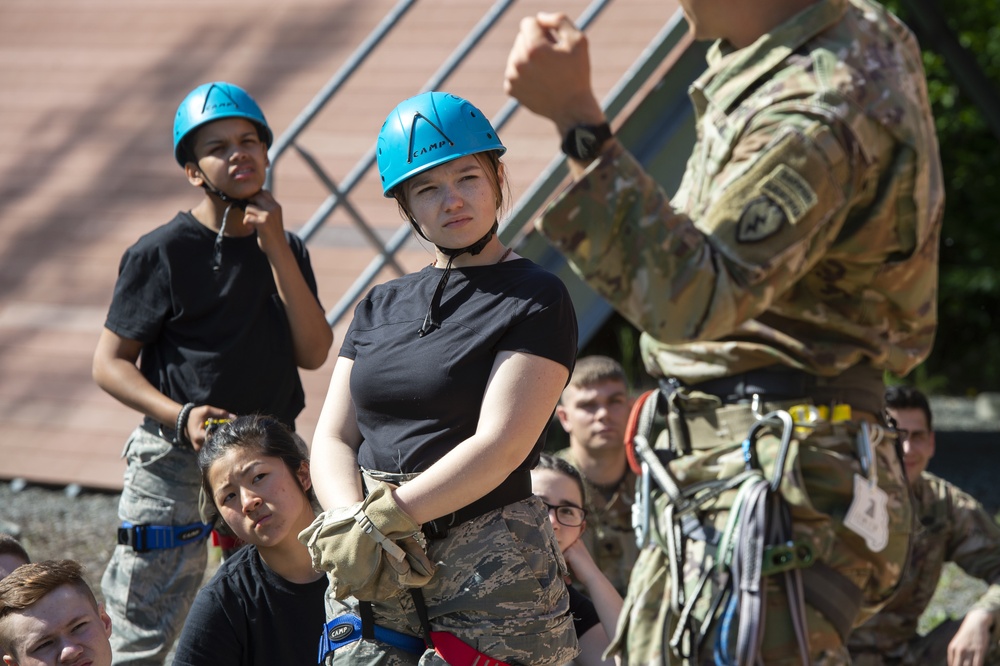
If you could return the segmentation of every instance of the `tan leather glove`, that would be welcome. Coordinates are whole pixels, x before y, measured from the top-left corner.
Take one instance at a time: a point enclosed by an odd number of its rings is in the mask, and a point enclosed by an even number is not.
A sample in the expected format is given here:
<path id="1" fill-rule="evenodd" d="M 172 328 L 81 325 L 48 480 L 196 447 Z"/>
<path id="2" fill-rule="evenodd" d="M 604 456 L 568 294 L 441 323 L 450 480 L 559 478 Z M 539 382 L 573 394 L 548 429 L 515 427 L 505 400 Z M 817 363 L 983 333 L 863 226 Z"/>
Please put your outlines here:
<path id="1" fill-rule="evenodd" d="M 353 595 L 358 600 L 370 601 L 390 599 L 400 594 L 407 588 L 422 587 L 429 582 L 435 571 L 435 566 L 429 559 L 419 539 L 419 525 L 396 505 L 389 485 L 380 482 L 363 501 L 351 506 L 323 512 L 297 538 L 309 548 L 314 568 L 328 572 L 331 596 L 339 600 Z"/>

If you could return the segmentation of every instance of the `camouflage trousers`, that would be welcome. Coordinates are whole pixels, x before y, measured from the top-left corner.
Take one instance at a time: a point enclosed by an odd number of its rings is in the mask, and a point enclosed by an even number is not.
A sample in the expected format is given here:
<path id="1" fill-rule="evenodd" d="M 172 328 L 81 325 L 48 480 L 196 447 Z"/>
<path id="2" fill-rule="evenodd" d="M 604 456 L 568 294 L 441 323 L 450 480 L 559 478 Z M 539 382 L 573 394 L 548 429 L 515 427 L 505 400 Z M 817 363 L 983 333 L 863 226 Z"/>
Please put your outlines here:
<path id="1" fill-rule="evenodd" d="M 854 499 L 856 478 L 873 478 L 864 473 L 857 454 L 860 425 L 849 421 L 831 424 L 823 421 L 807 429 L 797 428 L 789 443 L 779 490 L 790 512 L 794 542 L 808 544 L 816 559 L 860 589 L 861 601 L 852 626 L 857 626 L 884 605 L 893 595 L 907 557 L 912 517 L 908 491 L 894 435 L 876 426 L 871 442 L 878 487 L 887 495 L 888 542 L 875 553 L 861 536 L 845 526 L 845 518 Z M 702 575 L 715 566 L 715 551 L 703 541 L 684 539 L 681 579 L 683 599 L 699 599 L 693 610 L 694 626 L 709 628 L 692 639 L 702 648 L 693 652 L 690 644 L 670 644 L 678 626 L 678 610 L 671 585 L 671 560 L 656 542 L 645 547 L 634 569 L 614 645 L 630 666 L 646 665 L 715 663 L 712 649 L 718 629 L 719 608 L 710 605 L 721 586 L 719 574 L 711 573 L 704 587 L 697 587 Z M 693 442 L 693 451 L 670 461 L 667 466 L 681 488 L 733 477 L 746 469 L 738 432 L 727 433 L 710 414 L 715 434 Z M 761 657 L 768 666 L 802 663 L 787 596 L 775 575 L 764 578 L 766 586 Z M 825 616 L 808 604 L 804 611 L 811 663 L 827 665 L 851 664 L 840 634 Z M 722 534 L 737 492 L 731 489 L 704 506 L 698 514 L 700 524 Z M 781 437 L 767 433 L 757 440 L 758 460 L 766 479 L 772 479 Z M 670 499 L 663 495 L 655 496 L 653 531 L 661 535 L 677 527 L 664 521 Z M 664 449 L 665 432 L 655 447 Z M 692 426 L 692 432 L 710 432 Z"/>
<path id="2" fill-rule="evenodd" d="M 205 572 L 208 551 L 203 540 L 178 547 L 138 553 L 131 546 L 117 545 L 103 577 L 101 587 L 114 630 L 111 637 L 114 664 L 158 665 L 163 664 L 182 627 Z M 138 427 L 128 439 L 123 452 L 127 465 L 119 508 L 119 518 L 133 524 L 164 525 L 183 525 L 199 522 L 198 504 L 200 481 L 195 452 L 189 448 L 179 447 Z"/>
<path id="3" fill-rule="evenodd" d="M 948 646 L 958 630 L 964 618 L 944 621 L 925 635 L 917 635 L 904 645 L 892 648 L 882 653 L 852 652 L 852 666 L 917 666 L 947 664 L 947 652 Z M 991 643 L 984 662 L 985 666 L 1000 666 L 1000 642 L 998 642 L 998 631 L 995 626 L 991 632 Z"/>
<path id="4" fill-rule="evenodd" d="M 427 541 L 427 554 L 438 566 L 438 572 L 422 590 L 432 630 L 449 632 L 487 656 L 513 665 L 552 666 L 569 662 L 579 652 L 564 579 L 568 572 L 549 522 L 546 509 L 538 498 L 532 497 L 489 512 L 450 529 L 446 538 Z M 446 662 L 430 649 L 417 656 L 377 641 L 360 640 L 335 651 L 327 660 L 328 665 L 393 665 L 446 666 Z M 375 624 L 415 636 L 423 635 L 411 596 L 404 593 L 391 600 L 373 603 Z M 343 602 L 327 599 L 328 620 L 343 612 Z"/>

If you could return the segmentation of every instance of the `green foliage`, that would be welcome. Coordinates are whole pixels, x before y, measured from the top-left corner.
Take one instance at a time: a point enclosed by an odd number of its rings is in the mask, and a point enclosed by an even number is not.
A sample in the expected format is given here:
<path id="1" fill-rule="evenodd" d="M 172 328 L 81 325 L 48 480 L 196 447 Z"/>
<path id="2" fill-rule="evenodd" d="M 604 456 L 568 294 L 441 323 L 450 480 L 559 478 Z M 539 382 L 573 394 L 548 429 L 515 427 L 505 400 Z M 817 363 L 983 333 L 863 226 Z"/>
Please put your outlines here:
<path id="1" fill-rule="evenodd" d="M 940 257 L 939 328 L 935 348 L 917 378 L 929 387 L 956 395 L 1000 389 L 1000 278 L 996 269 L 1000 246 L 1000 139 L 990 131 L 983 113 L 958 84 L 943 57 L 932 49 L 932 39 L 918 32 L 924 53 L 929 92 L 936 122 L 946 185 L 946 206 Z M 973 56 L 1000 99 L 1000 28 L 995 17 L 1000 16 L 1000 0 L 922 0 L 937 4 L 957 39 Z M 893 0 L 885 4 L 915 28 L 913 0 Z"/>
<path id="2" fill-rule="evenodd" d="M 639 331 L 615 311 L 605 323 L 579 352 L 579 356 L 594 355 L 604 355 L 618 360 L 622 365 L 632 391 L 636 395 L 650 388 L 654 388 L 657 384 L 645 371 L 639 347 Z"/>
<path id="3" fill-rule="evenodd" d="M 1000 254 L 1000 138 L 992 133 L 981 110 L 960 87 L 944 58 L 932 49 L 928 36 L 918 34 L 922 45 L 929 92 L 936 123 L 946 186 L 946 205 L 940 256 L 939 325 L 936 342 L 930 358 L 904 381 L 914 383 L 929 392 L 961 395 L 1000 390 L 1000 276 L 997 271 Z M 910 24 L 916 26 L 912 12 L 914 1 L 935 3 L 948 19 L 948 26 L 962 45 L 972 53 L 1000 99 L 1000 0 L 890 0 L 884 4 Z M 637 349 L 632 346 L 636 329 L 615 315 L 587 348 L 622 359 L 630 376 L 639 379 L 644 375 Z"/>

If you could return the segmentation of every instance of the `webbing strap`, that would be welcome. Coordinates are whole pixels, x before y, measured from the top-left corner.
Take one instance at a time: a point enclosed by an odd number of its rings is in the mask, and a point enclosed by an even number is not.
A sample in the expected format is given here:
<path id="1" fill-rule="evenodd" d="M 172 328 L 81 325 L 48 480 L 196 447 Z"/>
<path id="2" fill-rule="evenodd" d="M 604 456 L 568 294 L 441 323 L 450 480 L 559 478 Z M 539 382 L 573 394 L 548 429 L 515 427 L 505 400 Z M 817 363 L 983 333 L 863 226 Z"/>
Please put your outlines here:
<path id="1" fill-rule="evenodd" d="M 117 531 L 117 544 L 130 546 L 137 552 L 142 552 L 179 547 L 200 541 L 208 537 L 212 531 L 212 524 L 198 522 L 181 526 L 167 525 L 136 525 L 125 521 Z"/>
<path id="2" fill-rule="evenodd" d="M 375 625 L 373 607 L 370 601 L 359 601 L 359 613 L 361 621 L 361 637 L 367 640 L 374 640 L 374 629 Z"/>
<path id="3" fill-rule="evenodd" d="M 678 622 L 668 642 L 674 653 L 686 658 L 698 658 L 702 640 L 710 634 L 717 620 L 715 654 L 716 663 L 747 665 L 759 663 L 765 624 L 767 585 L 766 576 L 778 574 L 786 593 L 800 656 L 808 664 L 810 650 L 805 611 L 806 602 L 821 611 L 840 631 L 843 625 L 848 633 L 860 603 L 860 591 L 850 586 L 858 595 L 857 604 L 847 603 L 849 612 L 837 614 L 833 609 L 844 606 L 843 593 L 816 603 L 813 598 L 827 594 L 813 589 L 815 576 L 804 576 L 813 561 L 811 550 L 791 541 L 791 517 L 780 490 L 795 423 L 789 413 L 781 408 L 756 417 L 743 444 L 747 469 L 733 476 L 681 487 L 647 439 L 651 429 L 650 408 L 654 396 L 650 396 L 636 417 L 629 450 L 643 470 L 643 482 L 641 534 L 651 536 L 667 555 L 671 610 Z M 684 591 L 685 541 L 699 537 L 707 541 L 705 528 L 693 529 L 689 523 L 696 522 L 699 509 L 723 493 L 739 488 L 716 552 L 717 566 L 705 571 L 692 590 Z M 781 439 L 771 479 L 765 478 L 756 458 L 756 438 L 765 431 L 779 430 Z M 710 612 L 696 625 L 692 611 L 709 588 L 709 574 L 714 572 L 718 591 L 709 602 Z M 662 520 L 651 521 L 650 479 L 657 484 L 665 497 Z M 730 640 L 735 635 L 735 649 L 731 649 Z"/>
<path id="4" fill-rule="evenodd" d="M 434 645 L 432 637 L 428 611 L 424 597 L 420 588 L 410 588 L 409 590 L 420 624 L 423 637 L 427 647 L 433 649 Z"/>
<path id="5" fill-rule="evenodd" d="M 509 666 L 505 662 L 492 658 L 466 643 L 450 632 L 432 631 L 429 620 L 429 613 L 424 597 L 420 588 L 410 588 L 409 592 L 414 603 L 415 607 L 427 647 L 434 650 L 436 654 L 451 666 Z"/>
<path id="6" fill-rule="evenodd" d="M 369 640 L 377 640 L 412 654 L 419 655 L 425 651 L 424 641 L 417 637 L 387 628 L 375 625 L 370 615 L 366 618 L 366 612 L 362 607 L 358 607 L 363 617 L 350 613 L 339 616 L 324 624 L 319 642 L 318 663 L 322 664 L 330 653 L 340 648 L 362 639 Z M 371 607 L 369 603 L 367 614 L 371 614 Z"/>
<path id="7" fill-rule="evenodd" d="M 811 567 L 801 570 L 805 599 L 808 604 L 818 610 L 834 627 L 845 643 L 850 633 L 862 603 L 862 591 L 849 579 L 820 561 L 816 561 Z"/>

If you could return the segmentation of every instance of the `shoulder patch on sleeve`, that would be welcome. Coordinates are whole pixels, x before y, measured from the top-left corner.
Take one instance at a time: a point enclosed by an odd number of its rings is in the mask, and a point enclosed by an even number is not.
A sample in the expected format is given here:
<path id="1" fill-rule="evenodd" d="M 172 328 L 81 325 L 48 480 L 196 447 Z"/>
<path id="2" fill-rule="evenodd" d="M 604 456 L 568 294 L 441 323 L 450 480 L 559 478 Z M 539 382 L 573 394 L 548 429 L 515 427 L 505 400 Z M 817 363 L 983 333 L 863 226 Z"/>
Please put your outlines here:
<path id="1" fill-rule="evenodd" d="M 761 186 L 761 192 L 782 207 L 790 222 L 794 224 L 816 205 L 818 198 L 807 180 L 794 170 L 781 163 L 764 180 Z"/>
<path id="2" fill-rule="evenodd" d="M 787 217 L 782 208 L 767 196 L 759 196 L 748 202 L 741 214 L 738 224 L 736 236 L 738 243 L 749 243 L 761 241 L 773 235 L 785 224 Z"/>
<path id="3" fill-rule="evenodd" d="M 785 164 L 779 164 L 763 180 L 758 188 L 760 195 L 748 202 L 741 214 L 737 230 L 737 240 L 742 243 L 758 242 L 775 234 L 786 221 L 792 224 L 797 222 L 816 205 L 818 198 L 806 179 Z"/>

